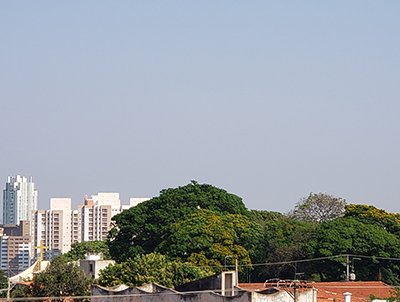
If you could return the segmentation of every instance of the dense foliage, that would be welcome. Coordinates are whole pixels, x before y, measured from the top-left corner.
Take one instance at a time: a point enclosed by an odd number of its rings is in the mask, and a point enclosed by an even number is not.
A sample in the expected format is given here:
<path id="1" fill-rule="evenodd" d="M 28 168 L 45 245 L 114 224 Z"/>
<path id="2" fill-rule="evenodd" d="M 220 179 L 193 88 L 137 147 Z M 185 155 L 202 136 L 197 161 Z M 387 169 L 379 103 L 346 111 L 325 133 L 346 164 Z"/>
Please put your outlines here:
<path id="1" fill-rule="evenodd" d="M 352 217 L 366 223 L 374 224 L 384 228 L 389 232 L 394 234 L 400 236 L 400 213 L 390 213 L 383 210 L 375 207 L 371 205 L 359 205 L 351 204 L 346 206 L 346 210 L 345 215 L 347 217 Z"/>
<path id="2" fill-rule="evenodd" d="M 0 297 L 6 297 L 8 285 L 8 279 L 6 273 L 4 271 L 0 270 Z"/>
<path id="3" fill-rule="evenodd" d="M 264 247 L 263 260 L 258 263 L 274 263 L 301 259 L 305 259 L 310 257 L 309 253 L 304 249 L 304 245 L 314 232 L 316 228 L 316 225 L 307 221 L 298 220 L 280 213 L 263 211 L 258 211 L 252 210 L 252 218 L 261 225 L 263 229 L 263 237 Z M 292 279 L 296 278 L 297 269 L 292 262 L 287 264 L 269 265 L 256 267 L 253 273 L 253 280 L 262 281 L 272 278 Z"/>
<path id="4" fill-rule="evenodd" d="M 350 254 L 380 257 L 393 257 L 400 254 L 400 241 L 398 237 L 390 233 L 384 229 L 376 225 L 362 222 L 356 219 L 347 217 L 337 219 L 323 224 L 318 228 L 312 237 L 307 243 L 309 249 L 312 253 L 314 257 L 339 255 L 344 254 Z M 380 278 L 379 273 L 388 270 L 399 269 L 386 261 L 382 262 L 376 259 L 362 258 L 356 273 L 361 280 L 375 280 Z M 338 258 L 318 263 L 314 268 L 314 273 L 319 274 L 321 280 L 339 280 L 344 278 L 344 258 Z M 385 279 L 391 279 L 392 283 L 397 278 L 392 273 L 390 277 L 387 272 Z"/>
<path id="5" fill-rule="evenodd" d="M 112 258 L 118 261 L 118 264 L 105 270 L 101 278 L 102 284 L 112 285 L 123 282 L 133 285 L 154 281 L 170 286 L 198 278 L 206 272 L 211 273 L 232 268 L 235 259 L 239 259 L 240 277 L 243 281 L 264 281 L 271 278 L 335 281 L 344 279 L 347 257 L 337 255 L 350 254 L 351 270 L 356 272 L 358 280 L 381 280 L 394 284 L 400 284 L 400 262 L 386 258 L 400 258 L 400 215 L 387 212 L 371 206 L 346 204 L 345 200 L 327 194 L 313 193 L 299 201 L 291 213 L 285 214 L 258 210 L 248 211 L 240 198 L 221 189 L 209 185 L 193 182 L 185 186 L 161 191 L 160 196 L 147 201 L 116 216 L 114 226 L 111 231 L 108 242 Z M 317 261 L 307 261 L 308 260 L 323 257 Z M 180 268 L 174 271 L 171 267 Z M 200 272 L 194 269 L 201 268 Z"/>
<path id="6" fill-rule="evenodd" d="M 145 255 L 138 255 L 133 258 L 121 263 L 110 266 L 100 271 L 99 284 L 103 286 L 113 286 L 121 284 L 124 284 L 132 286 L 139 286 L 148 283 L 155 282 L 164 286 L 171 287 L 204 277 L 211 274 L 211 271 L 206 269 L 202 269 L 188 262 L 182 262 L 178 260 L 170 260 L 167 256 L 157 253 L 152 253 Z"/>
<path id="7" fill-rule="evenodd" d="M 230 261 L 237 259 L 244 265 L 251 265 L 251 259 L 250 254 L 259 248 L 258 243 L 261 238 L 261 231 L 259 226 L 251 221 L 249 217 L 238 214 L 227 214 L 225 215 L 208 210 L 200 209 L 182 220 L 171 225 L 171 233 L 160 244 L 156 250 L 172 257 L 188 260 L 194 264 L 200 266 L 208 266 L 213 267 L 215 272 L 220 272 L 222 267 L 226 265 L 227 257 L 230 257 Z"/>
<path id="8" fill-rule="evenodd" d="M 88 279 L 80 268 L 75 264 L 71 262 L 66 262 L 64 258 L 59 257 L 54 259 L 46 270 L 36 275 L 33 280 L 32 293 L 33 297 L 49 297 L 72 296 L 84 296 L 89 294 L 89 289 L 90 279 Z"/>
<path id="9" fill-rule="evenodd" d="M 123 261 L 136 255 L 150 253 L 158 249 L 158 247 L 163 240 L 172 234 L 172 225 L 177 222 L 200 209 L 205 209 L 222 214 L 233 214 L 248 215 L 248 211 L 239 197 L 224 190 L 205 184 L 199 184 L 195 181 L 185 186 L 161 191 L 160 196 L 144 202 L 119 214 L 114 217 L 115 223 L 113 228 L 110 232 L 110 241 L 109 243 L 111 256 L 118 261 Z"/>
<path id="10" fill-rule="evenodd" d="M 289 214 L 257 210 L 248 211 L 239 197 L 214 186 L 193 182 L 185 186 L 161 191 L 160 196 L 144 202 L 114 217 L 115 221 L 107 242 L 98 241 L 73 244 L 71 251 L 53 260 L 49 268 L 35 276 L 32 287 L 18 287 L 12 293 L 12 297 L 66 296 L 87 295 L 91 281 L 72 261 L 83 259 L 86 253 L 102 253 L 104 258 L 117 260 L 117 264 L 107 267 L 100 272 L 99 284 L 105 286 L 124 284 L 134 286 L 155 282 L 168 287 L 172 287 L 229 269 L 233 269 L 235 260 L 239 261 L 240 281 L 261 282 L 271 278 L 290 279 L 300 278 L 317 281 L 339 281 L 345 278 L 346 265 L 350 265 L 358 280 L 382 280 L 391 284 L 400 285 L 400 227 L 400 214 L 390 213 L 369 205 L 345 204 L 343 199 L 320 193 L 302 199 Z M 0 274 L 0 283 L 5 288 L 7 281 L 4 274 Z"/>

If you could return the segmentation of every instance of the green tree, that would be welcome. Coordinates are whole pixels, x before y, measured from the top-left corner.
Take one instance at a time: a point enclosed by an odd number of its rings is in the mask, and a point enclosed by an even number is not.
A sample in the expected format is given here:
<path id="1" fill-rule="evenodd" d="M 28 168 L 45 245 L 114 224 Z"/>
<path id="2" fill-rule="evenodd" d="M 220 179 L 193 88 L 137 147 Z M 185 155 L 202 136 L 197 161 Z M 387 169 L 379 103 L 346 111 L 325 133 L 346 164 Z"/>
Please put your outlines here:
<path id="1" fill-rule="evenodd" d="M 3 291 L 0 291 L 0 297 L 6 297 L 8 286 L 8 280 L 7 275 L 4 271 L 0 270 L 0 289 Z"/>
<path id="2" fill-rule="evenodd" d="M 239 197 L 220 189 L 207 184 L 199 184 L 194 181 L 186 186 L 170 189 L 162 190 L 159 197 L 153 198 L 127 210 L 119 214 L 114 217 L 114 225 L 109 234 L 109 244 L 111 257 L 119 262 L 139 254 L 151 253 L 156 250 L 158 245 L 171 233 L 171 226 L 176 222 L 195 212 L 199 209 L 206 209 L 223 214 L 236 214 L 249 215 L 248 211 Z"/>
<path id="3" fill-rule="evenodd" d="M 346 206 L 345 217 L 351 217 L 361 221 L 367 223 L 375 224 L 384 228 L 391 233 L 400 236 L 400 213 L 391 213 L 381 209 L 379 209 L 371 205 L 362 205 L 350 204 Z"/>
<path id="4" fill-rule="evenodd" d="M 398 237 L 377 225 L 362 222 L 356 219 L 349 217 L 344 217 L 320 224 L 312 237 L 305 246 L 314 257 L 329 256 L 334 256 L 342 254 L 350 254 L 380 257 L 398 257 L 400 250 L 400 241 Z M 384 280 L 393 283 L 398 283 L 399 268 L 396 263 L 385 260 L 363 258 L 356 272 L 359 279 L 366 280 L 376 280 L 382 276 Z M 319 275 L 321 280 L 332 281 L 343 280 L 343 276 L 345 268 L 343 264 L 346 260 L 343 258 L 333 258 L 330 260 L 325 260 L 314 264 L 313 271 Z"/>
<path id="5" fill-rule="evenodd" d="M 111 259 L 108 246 L 106 241 L 84 241 L 86 242 L 81 242 L 72 244 L 71 249 L 70 251 L 60 256 L 61 257 L 65 258 L 65 260 L 70 261 L 74 261 L 82 259 L 85 259 L 85 255 L 88 253 L 102 254 L 104 259 Z"/>
<path id="6" fill-rule="evenodd" d="M 10 294 L 11 298 L 25 298 L 32 297 L 32 287 L 28 285 L 22 284 L 16 284 L 12 289 Z"/>
<path id="7" fill-rule="evenodd" d="M 241 265 L 251 265 L 251 252 L 255 252 L 261 248 L 259 243 L 262 238 L 262 234 L 260 226 L 251 221 L 249 217 L 238 214 L 229 214 L 225 215 L 208 210 L 198 209 L 196 212 L 187 216 L 182 220 L 171 225 L 171 231 L 168 236 L 157 246 L 157 251 L 168 255 L 171 257 L 185 259 L 199 266 L 213 266 L 216 273 L 220 271 L 227 261 L 230 266 L 234 263 L 234 259 L 238 259 Z"/>
<path id="8" fill-rule="evenodd" d="M 297 220 L 277 212 L 259 211 L 254 210 L 251 212 L 253 221 L 257 223 L 262 227 L 263 239 L 260 251 L 264 253 L 258 257 L 264 257 L 257 263 L 276 263 L 286 261 L 297 260 L 307 258 L 311 255 L 303 248 L 305 244 L 313 234 L 317 224 L 306 221 Z M 303 272 L 305 268 L 303 264 L 296 265 L 292 264 L 281 264 L 277 265 L 257 266 L 252 274 L 251 281 L 264 281 L 271 278 L 293 279 L 297 271 Z"/>
<path id="9" fill-rule="evenodd" d="M 46 270 L 34 276 L 32 291 L 34 297 L 49 297 L 72 296 L 83 296 L 89 294 L 89 286 L 91 281 L 76 264 L 70 262 L 66 262 L 65 259 L 58 257 L 54 259 Z"/>
<path id="10" fill-rule="evenodd" d="M 209 270 L 199 268 L 190 263 L 177 260 L 172 260 L 166 256 L 158 253 L 151 253 L 144 255 L 138 255 L 124 262 L 109 266 L 101 271 L 98 282 L 103 286 L 113 286 L 121 284 L 125 284 L 131 286 L 139 286 L 148 283 L 155 282 L 164 286 L 171 287 L 204 277 L 210 274 Z"/>
<path id="11" fill-rule="evenodd" d="M 345 212 L 345 208 L 346 202 L 344 199 L 335 197 L 334 196 L 322 193 L 311 193 L 308 197 L 301 199 L 296 205 L 294 209 L 290 214 L 293 218 L 306 221 L 317 222 L 321 222 L 331 220 L 338 217 L 342 216 Z"/>

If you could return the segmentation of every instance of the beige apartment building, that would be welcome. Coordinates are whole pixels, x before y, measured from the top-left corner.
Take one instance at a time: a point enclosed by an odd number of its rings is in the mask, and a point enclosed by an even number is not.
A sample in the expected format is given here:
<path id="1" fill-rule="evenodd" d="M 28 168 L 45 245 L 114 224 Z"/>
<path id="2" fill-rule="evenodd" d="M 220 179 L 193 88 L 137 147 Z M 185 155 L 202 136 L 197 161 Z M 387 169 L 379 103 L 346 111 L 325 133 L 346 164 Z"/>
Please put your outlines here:
<path id="1" fill-rule="evenodd" d="M 111 218 L 122 211 L 121 202 L 119 197 L 119 193 L 98 193 L 97 195 L 93 195 L 91 199 L 85 196 L 83 205 L 78 208 L 78 221 L 80 216 L 81 230 L 81 236 L 80 241 L 85 241 L 106 240 L 111 223 Z"/>
<path id="2" fill-rule="evenodd" d="M 45 259 L 49 259 L 61 254 L 68 252 L 71 248 L 71 198 L 50 198 L 50 210 L 38 210 L 33 212 L 32 227 L 33 241 L 34 247 L 45 246 Z M 39 255 L 39 249 L 35 247 L 35 253 L 36 259 Z"/>
<path id="3" fill-rule="evenodd" d="M 71 215 L 71 245 L 78 242 L 81 242 L 81 237 L 82 227 L 80 211 L 78 210 L 72 210 Z"/>

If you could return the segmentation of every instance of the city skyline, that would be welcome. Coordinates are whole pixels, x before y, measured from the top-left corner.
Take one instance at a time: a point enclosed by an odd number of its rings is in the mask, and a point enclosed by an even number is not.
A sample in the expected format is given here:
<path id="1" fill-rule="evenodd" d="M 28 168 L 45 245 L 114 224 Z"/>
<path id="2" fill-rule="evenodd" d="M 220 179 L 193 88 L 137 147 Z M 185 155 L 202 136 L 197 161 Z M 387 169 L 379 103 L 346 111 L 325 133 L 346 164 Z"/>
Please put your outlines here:
<path id="1" fill-rule="evenodd" d="M 84 201 L 75 207 L 72 206 L 71 198 L 51 198 L 49 208 L 34 209 L 29 213 L 29 217 L 25 217 L 17 210 L 14 214 L 14 198 L 18 201 L 25 201 L 27 188 L 34 188 L 33 177 L 17 176 L 9 176 L 4 196 L 5 198 L 3 206 L 5 222 L 0 225 L 0 266 L 2 270 L 11 271 L 16 274 L 27 269 L 37 261 L 41 259 L 49 260 L 59 255 L 69 252 L 74 244 L 82 242 L 99 241 L 105 241 L 108 237 L 109 232 L 112 227 L 112 217 L 148 199 L 149 198 L 130 198 L 128 205 L 122 202 L 118 192 L 108 193 L 100 192 L 90 197 L 85 196 Z M 21 219 L 15 222 L 15 217 Z M 45 247 L 44 252 L 41 247 Z M 12 201 L 8 200 L 11 196 Z"/>
<path id="2" fill-rule="evenodd" d="M 70 196 L 53 196 L 49 198 L 47 206 L 37 208 L 38 191 L 34 182 L 33 181 L 33 177 L 24 175 L 17 174 L 12 176 L 8 176 L 5 184 L 5 188 L 3 191 L 3 198 L 0 210 L 1 216 L 3 220 L 3 224 L 19 224 L 20 221 L 29 221 L 30 217 L 25 216 L 28 212 L 31 213 L 37 210 L 42 210 L 46 211 L 60 207 L 51 205 L 58 200 L 58 204 L 61 205 L 62 201 L 67 201 L 71 206 L 76 208 L 80 206 L 90 199 L 98 200 L 100 197 L 100 200 L 104 199 L 103 195 L 107 196 L 111 195 L 118 199 L 121 205 L 125 207 L 136 205 L 150 198 L 146 197 L 131 196 L 126 200 L 121 200 L 119 192 L 100 192 L 94 193 L 89 196 L 88 194 L 83 195 L 81 199 L 73 201 Z M 9 209 L 5 210 L 12 203 L 14 209 L 14 195 L 16 195 L 17 199 L 24 199 L 26 208 L 31 208 L 31 211 L 25 210 L 23 214 L 22 214 L 17 211 L 12 213 L 12 217 L 8 217 Z M 32 194 L 35 200 L 28 199 L 26 190 L 27 192 Z M 32 206 L 28 206 L 29 201 L 32 201 Z M 22 190 L 24 194 L 20 194 Z M 10 195 L 10 190 L 12 194 Z M 10 196 L 12 200 L 10 201 Z"/>
<path id="3" fill-rule="evenodd" d="M 74 199 L 70 196 L 50 196 L 47 205 L 42 202 L 43 206 L 38 208 L 40 210 L 48 210 L 52 208 L 52 200 L 70 200 L 71 205 L 73 208 L 77 208 L 87 201 L 89 199 L 97 199 L 99 194 L 117 194 L 119 199 L 122 206 L 133 206 L 138 204 L 144 201 L 158 196 L 159 195 L 149 197 L 139 196 L 130 196 L 126 198 L 120 198 L 120 192 L 114 191 L 101 191 L 101 190 L 96 193 L 89 194 L 85 194 L 80 198 Z M 33 176 L 28 176 L 16 174 L 15 176 L 8 176 L 7 180 L 14 179 L 22 179 L 33 181 Z M 0 213 L 4 213 L 4 199 L 2 205 L 0 209 Z M 374 206 L 380 208 L 376 204 L 372 203 L 363 203 Z M 287 211 L 282 211 L 283 214 L 289 213 L 291 209 Z M 353 202 L 345 201 L 349 204 L 354 203 L 355 205 L 358 202 Z M 298 200 L 299 202 L 303 199 L 309 195 L 304 196 Z M 39 190 L 35 189 L 36 197 L 38 196 L 38 191 Z M 328 193 L 327 194 L 336 197 L 340 197 Z M 390 212 L 390 209 L 381 208 Z M 259 210 L 269 210 L 267 209 L 256 209 Z M 325 194 L 326 192 L 317 192 Z M 399 212 L 394 210 L 391 212 Z M 315 193 L 314 191 L 309 193 Z M 232 192 L 227 191 L 231 194 Z M 168 189 L 167 187 L 163 189 Z M 364 204 L 362 203 L 358 203 L 359 204 Z M 294 203 L 293 209 L 295 205 Z"/>
<path id="4" fill-rule="evenodd" d="M 400 109 L 398 80 L 400 76 L 400 46 L 397 30 L 400 26 L 400 3 L 396 1 L 338 1 L 323 4 L 317 1 L 293 3 L 256 1 L 251 3 L 213 2 L 124 2 L 94 1 L 60 3 L 44 0 L 37 2 L 22 2 L 5 1 L 0 3 L 0 102 L 2 116 L 0 120 L 2 149 L 0 158 L 1 182 L 5 182 L 7 175 L 33 175 L 39 191 L 39 208 L 46 207 L 51 197 L 71 197 L 74 203 L 81 202 L 83 195 L 98 192 L 119 192 L 123 201 L 132 196 L 158 196 L 160 190 L 184 185 L 193 180 L 222 188 L 241 197 L 248 208 L 287 212 L 302 198 L 313 192 L 321 192 L 344 198 L 350 203 L 367 203 L 397 213 L 399 199 Z"/>

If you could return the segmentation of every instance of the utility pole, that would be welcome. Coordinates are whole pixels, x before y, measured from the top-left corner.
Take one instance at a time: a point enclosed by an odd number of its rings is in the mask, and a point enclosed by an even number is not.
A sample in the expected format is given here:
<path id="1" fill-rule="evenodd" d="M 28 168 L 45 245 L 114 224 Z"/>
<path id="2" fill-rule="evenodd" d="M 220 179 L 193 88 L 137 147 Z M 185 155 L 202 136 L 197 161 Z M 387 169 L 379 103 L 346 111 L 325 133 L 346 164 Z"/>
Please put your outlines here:
<path id="1" fill-rule="evenodd" d="M 238 260 L 236 257 L 235 262 L 235 269 L 236 281 L 235 279 L 236 283 L 236 285 L 237 287 L 239 283 L 238 270 Z"/>
<path id="2" fill-rule="evenodd" d="M 350 281 L 350 265 L 349 256 L 347 253 L 346 258 L 346 281 Z"/>
<path id="3" fill-rule="evenodd" d="M 294 280 L 294 302 L 298 302 L 298 290 L 299 284 L 297 283 L 300 283 L 296 280 Z"/>
<path id="4" fill-rule="evenodd" d="M 8 283 L 7 292 L 7 301 L 10 301 L 10 277 L 8 273 L 8 280 L 7 278 Z"/>

